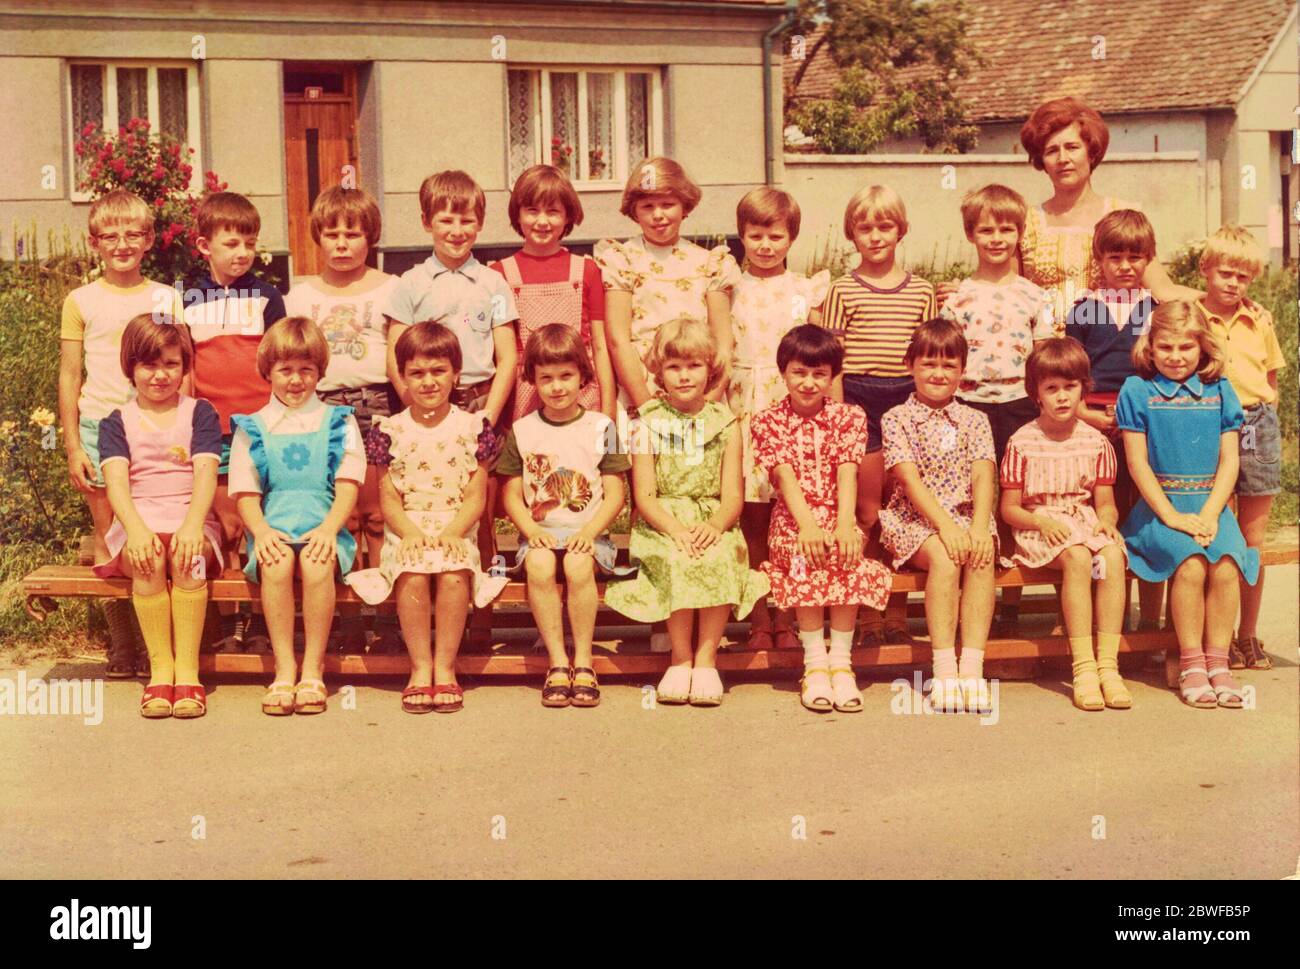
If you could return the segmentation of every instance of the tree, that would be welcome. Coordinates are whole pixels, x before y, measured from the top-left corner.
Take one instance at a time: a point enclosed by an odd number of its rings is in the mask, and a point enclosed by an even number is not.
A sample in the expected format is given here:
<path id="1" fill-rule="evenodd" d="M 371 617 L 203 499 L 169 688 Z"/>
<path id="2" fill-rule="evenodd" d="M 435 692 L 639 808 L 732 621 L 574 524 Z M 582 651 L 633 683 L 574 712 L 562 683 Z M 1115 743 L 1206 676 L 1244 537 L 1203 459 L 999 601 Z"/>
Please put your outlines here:
<path id="1" fill-rule="evenodd" d="M 965 35 L 966 11 L 964 0 L 801 0 L 789 36 L 818 37 L 806 48 L 787 93 L 786 117 L 829 153 L 866 153 L 888 138 L 918 134 L 928 151 L 951 153 L 971 150 L 977 144 L 978 128 L 965 122 L 964 106 L 954 87 L 983 61 Z M 791 101 L 810 62 L 824 48 L 840 71 L 832 99 L 803 103 Z"/>

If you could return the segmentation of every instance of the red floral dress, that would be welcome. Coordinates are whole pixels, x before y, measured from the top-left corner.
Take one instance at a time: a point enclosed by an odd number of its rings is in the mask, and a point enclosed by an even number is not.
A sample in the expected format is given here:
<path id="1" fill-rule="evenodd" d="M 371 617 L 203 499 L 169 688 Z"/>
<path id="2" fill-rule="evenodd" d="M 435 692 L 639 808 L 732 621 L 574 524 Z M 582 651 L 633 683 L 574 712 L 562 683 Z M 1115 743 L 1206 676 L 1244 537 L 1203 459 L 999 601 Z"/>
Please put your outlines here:
<path id="1" fill-rule="evenodd" d="M 778 465 L 789 465 L 795 472 L 801 491 L 818 524 L 827 531 L 834 530 L 837 513 L 837 473 L 843 463 L 859 464 L 866 451 L 867 433 L 865 416 L 860 408 L 827 399 L 820 412 L 808 418 L 796 414 L 788 397 L 754 415 L 751 424 L 754 454 L 759 467 L 769 475 Z M 863 558 L 852 568 L 844 568 L 832 561 L 818 568 L 805 561 L 797 546 L 799 527 L 780 493 L 775 491 L 769 538 L 769 560 L 761 564 L 771 583 L 772 593 L 779 608 L 863 604 L 879 609 L 885 606 L 892 583 L 892 574 L 881 562 Z"/>

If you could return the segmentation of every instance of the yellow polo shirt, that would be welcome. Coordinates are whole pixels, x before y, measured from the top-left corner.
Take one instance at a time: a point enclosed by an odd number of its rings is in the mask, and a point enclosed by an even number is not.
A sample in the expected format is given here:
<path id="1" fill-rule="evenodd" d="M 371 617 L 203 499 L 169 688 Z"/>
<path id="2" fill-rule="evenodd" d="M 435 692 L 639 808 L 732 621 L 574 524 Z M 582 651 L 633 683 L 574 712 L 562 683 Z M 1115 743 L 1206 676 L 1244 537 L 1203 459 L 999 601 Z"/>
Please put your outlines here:
<path id="1" fill-rule="evenodd" d="M 1263 403 L 1272 404 L 1276 402 L 1277 394 L 1268 382 L 1269 373 L 1284 368 L 1286 362 L 1274 329 L 1271 313 L 1265 308 L 1253 313 L 1243 304 L 1227 319 L 1212 313 L 1206 307 L 1203 300 L 1198 300 L 1196 306 L 1211 332 L 1225 348 L 1227 358 L 1226 375 L 1244 408 Z"/>

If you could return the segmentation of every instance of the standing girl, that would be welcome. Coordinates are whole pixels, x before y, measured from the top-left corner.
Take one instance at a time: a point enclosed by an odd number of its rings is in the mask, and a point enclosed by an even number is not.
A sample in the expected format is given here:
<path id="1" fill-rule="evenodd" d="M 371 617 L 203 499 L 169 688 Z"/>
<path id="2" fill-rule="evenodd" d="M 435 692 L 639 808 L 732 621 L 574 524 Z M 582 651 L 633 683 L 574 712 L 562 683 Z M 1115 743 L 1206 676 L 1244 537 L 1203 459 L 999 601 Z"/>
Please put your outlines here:
<path id="1" fill-rule="evenodd" d="M 365 474 L 365 457 L 351 406 L 325 405 L 313 392 L 329 361 L 329 346 L 319 327 L 304 317 L 288 317 L 273 325 L 258 345 L 257 366 L 261 379 L 271 382 L 272 400 L 253 415 L 232 415 L 235 432 L 231 447 L 229 489 L 248 534 L 246 576 L 261 585 L 261 600 L 275 661 L 275 677 L 262 701 L 262 711 L 271 716 L 324 713 L 328 698 L 323 678 L 324 656 L 334 612 L 337 576 L 350 572 L 357 546 L 346 525 Z M 301 578 L 304 654 L 300 680 L 294 651 L 295 573 Z"/>
<path id="2" fill-rule="evenodd" d="M 843 350 L 833 334 L 815 325 L 805 324 L 788 332 L 778 345 L 777 358 L 789 395 L 754 416 L 751 431 L 758 465 L 771 476 L 777 492 L 768 539 L 770 559 L 763 564 L 779 609 L 795 609 L 804 651 L 805 672 L 801 686 L 801 703 L 810 710 L 856 712 L 864 706 L 851 667 L 851 648 L 858 606 L 884 607 L 893 577 L 881 563 L 862 557 L 864 536 L 856 521 L 858 472 L 867 445 L 866 419 L 861 409 L 830 399 L 832 384 L 843 368 Z M 828 655 L 824 634 L 824 612 L 830 612 L 830 650 Z"/>
<path id="3" fill-rule="evenodd" d="M 701 192 L 675 160 L 656 156 L 633 167 L 623 194 L 620 212 L 638 225 L 641 234 L 625 242 L 606 239 L 595 244 L 593 257 L 602 270 L 606 292 L 606 322 L 609 350 L 619 386 L 619 403 L 631 411 L 647 403 L 658 390 L 646 366 L 658 328 L 667 321 L 682 317 L 706 323 L 717 343 L 724 367 L 729 363 L 732 344 L 730 309 L 731 294 L 739 280 L 739 268 L 724 244 L 708 250 L 681 237 L 682 222 L 701 200 Z M 708 400 L 720 400 L 726 385 L 720 382 L 709 391 Z"/>
<path id="4" fill-rule="evenodd" d="M 590 258 L 572 254 L 560 244 L 583 219 L 583 209 L 577 193 L 561 170 L 549 165 L 535 165 L 525 170 L 516 181 L 508 205 L 510 224 L 525 239 L 522 250 L 490 267 L 503 275 L 511 288 L 519 315 L 516 338 L 520 363 L 515 385 L 513 414 L 515 421 L 540 407 L 538 389 L 524 377 L 523 353 L 532 335 L 545 325 L 563 323 L 579 334 L 587 361 L 586 369 L 595 375 L 582 386 L 577 403 L 587 410 L 615 417 L 615 382 L 605 338 L 605 298 L 600 269 Z"/>
<path id="5" fill-rule="evenodd" d="M 584 409 L 579 402 L 580 388 L 592 385 L 591 361 L 576 329 L 556 323 L 536 330 L 524 350 L 524 380 L 540 394 L 542 408 L 514 421 L 494 470 L 507 479 L 502 492 L 505 509 L 522 536 L 515 563 L 526 568 L 529 602 L 550 662 L 541 697 L 544 707 L 597 706 L 601 695 L 592 664 L 592 646 L 598 603 L 595 568 L 614 573 L 616 550 L 607 530 L 624 506 L 624 474 L 630 467 L 627 456 L 619 451 L 617 431 L 609 416 Z M 574 663 L 568 663 L 563 632 L 563 614 L 556 574 L 563 574 L 574 643 Z"/>
<path id="6" fill-rule="evenodd" d="M 495 442 L 487 415 L 462 410 L 449 402 L 463 366 L 460 344 L 455 333 L 442 324 L 425 320 L 406 329 L 395 343 L 396 368 L 410 396 L 411 406 L 397 415 L 377 420 L 365 445 L 375 463 L 387 469 L 379 488 L 387 528 L 379 566 L 355 573 L 345 579 L 365 602 L 376 605 L 395 590 L 400 627 L 411 661 L 410 679 L 402 694 L 402 709 L 409 713 L 453 713 L 463 707 L 463 689 L 457 684 L 455 667 L 471 598 L 476 606 L 486 606 L 508 582 L 504 575 L 487 577 L 481 570 L 478 546 L 467 538 L 477 526 L 486 505 L 488 463 L 495 455 Z M 431 574 L 439 612 L 431 643 Z"/>
<path id="7" fill-rule="evenodd" d="M 1117 658 L 1125 603 L 1125 557 L 1114 493 L 1117 465 L 1115 451 L 1103 433 L 1078 419 L 1079 405 L 1091 382 L 1087 351 L 1072 338 L 1052 338 L 1037 344 L 1026 362 L 1025 390 L 1039 408 L 1039 416 L 1013 433 L 1001 465 L 1001 515 L 1014 532 L 1016 562 L 1032 568 L 1048 567 L 1063 573 L 1062 605 L 1073 659 L 1073 701 L 1081 710 L 1128 709 L 1132 701 L 1118 670 Z M 1093 649 L 1094 617 L 1096 624 L 1096 654 Z"/>
<path id="8" fill-rule="evenodd" d="M 1116 407 L 1116 420 L 1123 433 L 1131 476 L 1140 498 L 1122 527 L 1134 573 L 1142 580 L 1157 582 L 1171 578 L 1170 607 L 1179 644 L 1179 682 L 1183 702 L 1199 708 L 1241 708 L 1244 700 L 1229 669 L 1229 648 L 1239 604 L 1239 580 L 1253 585 L 1259 576 L 1259 550 L 1248 548 L 1236 519 L 1227 506 L 1239 471 L 1238 434 L 1245 418 L 1237 396 L 1224 374 L 1223 350 L 1189 303 L 1179 300 L 1161 304 L 1152 313 L 1148 332 L 1133 347 L 1133 361 L 1138 373 L 1125 380 Z"/>
<path id="9" fill-rule="evenodd" d="M 401 405 L 386 373 L 387 348 L 383 310 L 398 278 L 367 265 L 368 254 L 380 239 L 381 217 L 377 202 L 367 191 L 334 185 L 320 194 L 313 205 L 310 217 L 310 233 L 318 247 L 319 275 L 299 278 L 284 299 L 287 315 L 308 317 L 321 328 L 330 349 L 329 364 L 316 389 L 324 404 L 351 406 L 363 441 L 375 418 L 389 416 Z M 364 549 L 367 564 L 377 564 L 383 537 L 383 519 L 378 497 L 379 468 L 368 462 L 349 529 Z M 360 612 L 352 611 L 341 616 L 338 635 L 343 644 L 358 652 L 364 650 L 365 640 Z"/>
<path id="10" fill-rule="evenodd" d="M 767 539 L 771 518 L 772 485 L 765 471 L 758 466 L 750 432 L 751 417 L 784 397 L 788 391 L 775 359 L 780 341 L 794 327 L 819 321 L 831 276 L 825 269 L 810 278 L 787 270 L 785 259 L 799 232 L 801 211 L 790 194 L 767 186 L 749 192 L 737 206 L 738 231 L 746 251 L 746 266 L 736 290 L 732 311 L 735 342 L 733 371 L 727 399 L 732 412 L 740 419 L 743 453 L 744 506 L 740 520 L 753 568 L 768 558 Z M 766 605 L 761 604 L 752 614 L 748 649 L 798 648 L 799 642 L 791 626 L 792 613 L 779 612 L 774 630 Z"/>
<path id="11" fill-rule="evenodd" d="M 636 578 L 607 588 L 606 604 L 638 622 L 667 621 L 672 663 L 657 687 L 660 702 L 715 706 L 722 702 L 723 687 L 716 669 L 716 652 L 730 612 L 742 619 L 768 591 L 768 579 L 749 568 L 743 536 L 737 525 L 742 503 L 741 446 L 736 420 L 724 404 L 705 398 L 725 377 L 716 341 L 704 323 L 682 318 L 663 325 L 655 336 L 648 367 L 667 395 L 642 406 L 631 444 L 634 494 L 638 517 L 632 533 L 630 555 L 641 568 Z M 692 629 L 698 612 L 698 633 L 692 650 Z"/>
<path id="12" fill-rule="evenodd" d="M 193 351 L 186 329 L 165 316 L 158 323 L 146 312 L 131 319 L 122 334 L 120 370 L 135 388 L 136 398 L 111 413 L 98 424 L 98 444 L 101 466 L 115 520 L 106 536 L 110 560 L 93 568 L 97 576 L 125 575 L 132 578 L 132 598 L 150 660 L 150 679 L 140 703 L 145 718 L 196 718 L 206 713 L 206 694 L 199 682 L 199 651 L 208 596 L 207 577 L 221 567 L 221 529 L 212 508 L 222 441 L 219 415 L 210 403 L 180 394 L 181 381 L 192 370 Z"/>
<path id="13" fill-rule="evenodd" d="M 933 656 L 933 705 L 945 711 L 988 712 L 988 686 L 983 677 L 983 661 L 994 605 L 994 565 L 996 538 L 992 524 L 996 456 L 988 417 L 955 399 L 967 359 L 968 343 L 956 323 L 933 318 L 915 329 L 903 360 L 913 376 L 915 390 L 906 402 L 886 412 L 882 424 L 885 469 L 894 474 L 898 484 L 880 515 L 882 545 L 892 556 L 895 570 L 907 564 L 927 573 L 925 609 Z M 960 669 L 955 648 L 959 611 L 962 642 Z"/>

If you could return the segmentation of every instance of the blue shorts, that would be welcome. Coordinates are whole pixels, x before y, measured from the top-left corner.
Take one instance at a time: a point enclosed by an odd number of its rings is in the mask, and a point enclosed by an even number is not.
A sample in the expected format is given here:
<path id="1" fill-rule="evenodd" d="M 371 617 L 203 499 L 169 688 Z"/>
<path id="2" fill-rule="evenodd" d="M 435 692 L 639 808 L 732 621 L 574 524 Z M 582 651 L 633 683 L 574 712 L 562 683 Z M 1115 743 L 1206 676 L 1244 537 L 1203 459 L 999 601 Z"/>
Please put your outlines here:
<path id="1" fill-rule="evenodd" d="M 1266 403 L 1244 408 L 1245 420 L 1241 432 L 1239 449 L 1240 469 L 1236 485 L 1236 495 L 1249 497 L 1277 495 L 1281 490 L 1281 444 L 1279 418 L 1274 407 Z"/>
<path id="2" fill-rule="evenodd" d="M 105 482 L 102 475 L 99 448 L 99 429 L 100 421 L 82 417 L 79 421 L 79 437 L 83 449 L 90 459 L 94 467 L 95 473 L 94 484 L 98 487 L 105 487 Z"/>
<path id="3" fill-rule="evenodd" d="M 846 403 L 857 405 L 866 412 L 868 433 L 867 454 L 882 450 L 881 420 L 887 411 L 906 402 L 916 385 L 912 377 L 874 377 L 869 375 L 845 373 L 843 377 L 844 397 Z"/>

